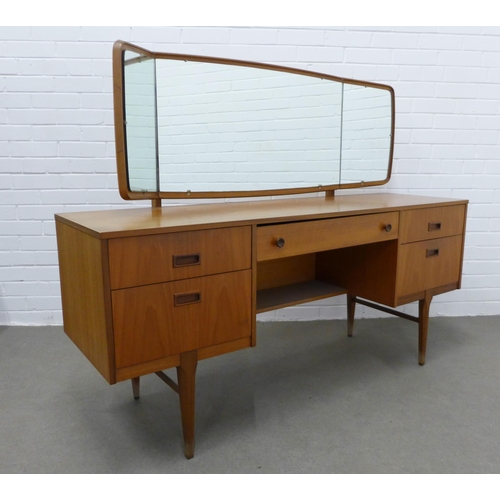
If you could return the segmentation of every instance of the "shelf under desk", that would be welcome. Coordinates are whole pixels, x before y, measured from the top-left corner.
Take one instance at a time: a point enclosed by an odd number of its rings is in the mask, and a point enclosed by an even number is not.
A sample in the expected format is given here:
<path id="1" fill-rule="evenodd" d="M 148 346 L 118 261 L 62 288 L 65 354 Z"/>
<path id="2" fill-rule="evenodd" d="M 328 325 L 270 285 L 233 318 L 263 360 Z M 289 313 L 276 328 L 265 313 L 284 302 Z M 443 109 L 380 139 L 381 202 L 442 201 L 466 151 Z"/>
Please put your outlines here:
<path id="1" fill-rule="evenodd" d="M 257 291 L 257 313 L 261 313 L 308 302 L 345 294 L 348 291 L 338 286 L 318 280 L 313 280 L 305 282 L 298 283 Z"/>

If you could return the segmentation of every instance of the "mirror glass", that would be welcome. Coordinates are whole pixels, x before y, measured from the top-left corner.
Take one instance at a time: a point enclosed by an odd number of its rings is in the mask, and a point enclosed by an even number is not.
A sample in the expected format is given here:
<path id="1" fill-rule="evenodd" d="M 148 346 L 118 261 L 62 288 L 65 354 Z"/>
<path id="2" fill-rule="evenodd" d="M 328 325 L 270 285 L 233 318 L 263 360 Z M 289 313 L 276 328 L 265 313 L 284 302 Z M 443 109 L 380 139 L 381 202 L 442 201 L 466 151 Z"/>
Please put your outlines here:
<path id="1" fill-rule="evenodd" d="M 343 89 L 342 133 L 341 152 L 342 163 L 340 184 L 377 181 L 387 177 L 391 147 L 392 132 L 391 95 L 387 90 L 373 87 L 366 87 L 358 85 L 344 84 Z"/>
<path id="2" fill-rule="evenodd" d="M 155 61 L 152 57 L 142 56 L 130 51 L 124 51 L 124 85 L 126 90 L 124 97 L 126 136 L 126 145 L 128 169 L 129 189 L 133 191 L 145 192 L 156 192 L 157 188 L 156 117 L 155 78 Z"/>
<path id="3" fill-rule="evenodd" d="M 126 49 L 122 55 L 123 75 L 123 121 L 126 182 L 130 193 L 158 193 L 176 196 L 215 193 L 231 196 L 297 189 L 309 191 L 384 184 L 389 179 L 392 160 L 393 134 L 393 93 L 391 87 L 363 82 L 356 82 L 285 68 L 259 66 L 249 63 L 197 57 L 154 54 Z"/>
<path id="4" fill-rule="evenodd" d="M 338 184 L 340 179 L 341 83 L 295 74 L 242 66 L 161 59 L 157 63 L 158 143 L 159 149 L 160 191 L 226 191 L 274 189 Z"/>

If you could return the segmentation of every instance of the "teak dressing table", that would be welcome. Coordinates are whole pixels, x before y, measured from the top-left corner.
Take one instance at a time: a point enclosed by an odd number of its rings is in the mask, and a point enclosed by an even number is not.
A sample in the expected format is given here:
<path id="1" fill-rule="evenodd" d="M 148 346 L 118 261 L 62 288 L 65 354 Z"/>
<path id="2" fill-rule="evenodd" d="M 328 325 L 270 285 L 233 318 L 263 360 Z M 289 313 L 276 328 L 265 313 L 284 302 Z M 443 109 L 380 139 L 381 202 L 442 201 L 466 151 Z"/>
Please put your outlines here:
<path id="1" fill-rule="evenodd" d="M 390 177 L 394 132 L 394 95 L 391 87 L 276 67 L 217 59 L 154 53 L 119 41 L 114 46 L 115 124 L 120 192 L 125 199 L 150 199 L 152 207 L 55 215 L 56 223 L 65 332 L 110 384 L 131 379 L 134 397 L 138 399 L 140 376 L 155 373 L 179 394 L 186 458 L 194 455 L 195 373 L 200 360 L 256 345 L 256 314 L 342 294 L 347 296 L 347 333 L 352 336 L 356 303 L 363 304 L 418 322 L 419 364 L 424 365 L 430 302 L 435 295 L 460 288 L 467 201 L 385 193 L 334 195 L 336 189 L 384 184 Z M 162 192 L 159 146 L 161 114 L 154 106 L 154 155 L 147 151 L 132 159 L 131 148 L 144 133 L 133 129 L 134 110 L 127 107 L 126 83 L 132 86 L 136 73 L 127 76 L 127 68 L 165 60 L 201 65 L 234 66 L 330 82 L 341 85 L 343 109 L 348 109 L 347 85 L 387 92 L 390 102 L 385 164 L 382 180 L 369 172 L 356 179 L 353 165 L 339 163 L 339 170 L 351 168 L 346 180 L 326 185 L 255 189 L 248 193 L 235 190 L 218 192 L 188 191 Z M 325 195 L 205 204 L 161 206 L 162 198 L 221 197 L 312 193 L 317 191 Z M 392 308 L 419 300 L 419 317 L 410 316 Z M 346 135 L 348 118 L 345 110 L 338 119 Z M 345 158 L 352 149 L 344 148 L 345 135 L 340 133 L 339 144 Z M 177 382 L 162 371 L 176 367 Z M 154 173 L 140 169 L 153 158 Z M 160 92 L 156 80 L 153 85 L 159 103 Z M 139 121 L 144 124 L 143 110 Z"/>

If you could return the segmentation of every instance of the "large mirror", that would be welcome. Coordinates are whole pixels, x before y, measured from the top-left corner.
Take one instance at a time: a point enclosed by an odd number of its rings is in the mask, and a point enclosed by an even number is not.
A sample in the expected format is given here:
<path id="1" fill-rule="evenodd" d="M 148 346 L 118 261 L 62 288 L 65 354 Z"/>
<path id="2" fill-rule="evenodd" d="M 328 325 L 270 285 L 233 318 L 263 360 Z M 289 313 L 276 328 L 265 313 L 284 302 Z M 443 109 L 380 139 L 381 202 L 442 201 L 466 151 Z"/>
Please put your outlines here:
<path id="1" fill-rule="evenodd" d="M 125 199 L 205 197 L 231 197 L 305 193 L 385 184 L 390 178 L 394 138 L 394 92 L 390 86 L 343 79 L 328 75 L 268 65 L 185 55 L 154 53 L 124 42 L 116 42 L 114 48 L 115 127 L 120 193 Z"/>

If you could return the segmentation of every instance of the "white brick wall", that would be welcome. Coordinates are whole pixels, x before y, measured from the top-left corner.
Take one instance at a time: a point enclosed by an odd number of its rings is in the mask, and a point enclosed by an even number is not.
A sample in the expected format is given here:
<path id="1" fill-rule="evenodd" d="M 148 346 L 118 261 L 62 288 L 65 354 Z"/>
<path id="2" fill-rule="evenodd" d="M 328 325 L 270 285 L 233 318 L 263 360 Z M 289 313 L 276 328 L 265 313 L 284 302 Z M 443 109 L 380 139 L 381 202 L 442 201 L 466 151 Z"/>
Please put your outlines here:
<path id="1" fill-rule="evenodd" d="M 114 155 L 111 62 L 111 44 L 118 38 L 156 50 L 227 57 L 287 65 L 392 85 L 396 92 L 396 144 L 393 177 L 383 191 L 465 198 L 470 200 L 462 290 L 436 297 L 431 308 L 431 315 L 500 315 L 500 28 L 436 28 L 289 28 L 71 27 L 0 27 L 0 324 L 58 324 L 62 322 L 53 213 L 129 206 L 118 196 Z M 344 299 L 338 298 L 264 314 L 260 319 L 324 319 L 345 317 Z M 379 315 L 375 311 L 360 309 L 360 315 Z M 414 312 L 414 305 L 405 307 L 406 311 Z"/>

